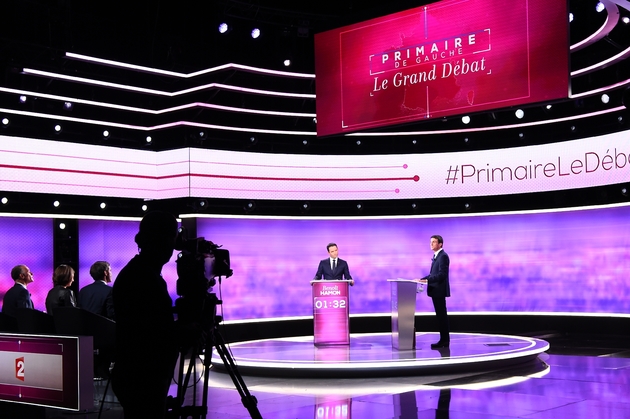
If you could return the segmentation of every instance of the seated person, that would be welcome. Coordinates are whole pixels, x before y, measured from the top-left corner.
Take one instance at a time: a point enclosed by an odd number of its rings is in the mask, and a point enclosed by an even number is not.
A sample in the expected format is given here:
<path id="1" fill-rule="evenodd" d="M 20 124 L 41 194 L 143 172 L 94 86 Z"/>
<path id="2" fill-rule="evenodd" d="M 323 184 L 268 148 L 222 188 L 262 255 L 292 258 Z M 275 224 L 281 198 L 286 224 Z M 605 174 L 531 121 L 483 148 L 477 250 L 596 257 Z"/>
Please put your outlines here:
<path id="1" fill-rule="evenodd" d="M 111 283 L 112 272 L 110 264 L 105 261 L 97 261 L 90 267 L 90 274 L 94 280 L 94 282 L 82 288 L 78 294 L 79 307 L 96 314 L 112 319 L 114 319 L 114 311 L 112 297 L 112 288 L 106 284 Z"/>
<path id="2" fill-rule="evenodd" d="M 76 302 L 73 291 L 69 288 L 74 280 L 74 269 L 68 265 L 62 264 L 55 269 L 53 276 L 53 282 L 54 286 L 47 295 L 45 304 L 47 313 L 52 315 L 55 308 L 69 306 L 76 307 Z"/>
<path id="3" fill-rule="evenodd" d="M 16 317 L 17 308 L 28 308 L 33 309 L 34 307 L 30 294 L 27 289 L 28 284 L 33 283 L 33 274 L 27 266 L 23 265 L 16 265 L 11 271 L 11 276 L 14 281 L 14 285 L 4 294 L 3 301 L 2 312 L 10 316 Z"/>

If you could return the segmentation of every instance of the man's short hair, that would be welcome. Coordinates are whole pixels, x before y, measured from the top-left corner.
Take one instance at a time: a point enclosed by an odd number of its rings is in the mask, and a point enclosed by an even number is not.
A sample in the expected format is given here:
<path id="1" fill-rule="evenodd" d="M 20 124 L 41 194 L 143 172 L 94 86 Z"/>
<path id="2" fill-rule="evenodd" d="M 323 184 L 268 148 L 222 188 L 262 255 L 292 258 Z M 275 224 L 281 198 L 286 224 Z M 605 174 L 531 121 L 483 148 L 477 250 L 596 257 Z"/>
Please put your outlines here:
<path id="1" fill-rule="evenodd" d="M 20 279 L 20 275 L 23 273 L 24 269 L 24 265 L 18 265 L 14 267 L 13 267 L 11 271 L 11 276 L 13 280 L 17 280 Z"/>
<path id="2" fill-rule="evenodd" d="M 336 243 L 332 243 L 332 242 L 328 244 L 327 247 L 326 246 L 328 252 L 330 252 L 330 248 L 334 246 L 334 247 L 338 247 Z"/>
<path id="3" fill-rule="evenodd" d="M 439 242 L 438 243 L 443 245 L 443 239 L 441 235 L 435 235 L 431 236 L 432 240 L 433 238 L 435 239 Z"/>
<path id="4" fill-rule="evenodd" d="M 109 268 L 110 270 L 110 264 L 108 262 L 104 261 L 97 261 L 91 266 L 90 271 L 89 270 L 91 276 L 94 280 L 95 281 L 103 280 L 104 278 L 105 270 L 106 272 Z"/>

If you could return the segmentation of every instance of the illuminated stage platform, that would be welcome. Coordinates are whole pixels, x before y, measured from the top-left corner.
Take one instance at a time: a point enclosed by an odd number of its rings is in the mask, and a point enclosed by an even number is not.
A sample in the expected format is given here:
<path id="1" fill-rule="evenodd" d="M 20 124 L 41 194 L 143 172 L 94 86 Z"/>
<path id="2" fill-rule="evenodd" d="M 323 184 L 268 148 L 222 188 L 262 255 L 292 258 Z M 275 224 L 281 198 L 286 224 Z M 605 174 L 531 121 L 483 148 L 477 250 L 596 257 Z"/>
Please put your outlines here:
<path id="1" fill-rule="evenodd" d="M 375 333 L 373 334 L 351 334 L 350 345 L 340 346 L 314 346 L 312 336 L 271 339 L 234 343 L 230 344 L 230 350 L 240 372 L 245 375 L 296 377 L 356 377 L 418 375 L 471 371 L 500 369 L 530 362 L 536 360 L 537 356 L 549 349 L 549 344 L 543 340 L 526 337 L 484 334 L 452 333 L 450 347 L 442 349 L 431 349 L 430 344 L 436 342 L 440 336 L 436 333 L 416 333 L 416 350 L 394 350 L 392 346 L 391 333 Z M 216 350 L 213 353 L 213 364 L 218 370 L 223 367 Z"/>

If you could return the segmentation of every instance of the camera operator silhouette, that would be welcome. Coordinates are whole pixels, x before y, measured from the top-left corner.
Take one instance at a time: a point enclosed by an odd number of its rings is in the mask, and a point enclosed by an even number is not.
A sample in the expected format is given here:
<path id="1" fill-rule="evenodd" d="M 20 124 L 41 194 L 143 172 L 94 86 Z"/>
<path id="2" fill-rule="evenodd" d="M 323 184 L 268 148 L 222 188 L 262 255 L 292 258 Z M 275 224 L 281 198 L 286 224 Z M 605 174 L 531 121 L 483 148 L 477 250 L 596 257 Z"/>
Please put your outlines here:
<path id="1" fill-rule="evenodd" d="M 113 285 L 113 300 L 116 319 L 116 348 L 115 363 L 112 374 L 112 387 L 123 408 L 125 419 L 146 418 L 159 419 L 164 417 L 167 409 L 166 402 L 178 354 L 178 340 L 173 313 L 173 302 L 167 291 L 167 285 L 161 274 L 162 267 L 170 260 L 174 250 L 177 233 L 177 221 L 171 214 L 155 211 L 146 214 L 140 223 L 139 231 L 135 237 L 140 252 L 119 273 Z"/>

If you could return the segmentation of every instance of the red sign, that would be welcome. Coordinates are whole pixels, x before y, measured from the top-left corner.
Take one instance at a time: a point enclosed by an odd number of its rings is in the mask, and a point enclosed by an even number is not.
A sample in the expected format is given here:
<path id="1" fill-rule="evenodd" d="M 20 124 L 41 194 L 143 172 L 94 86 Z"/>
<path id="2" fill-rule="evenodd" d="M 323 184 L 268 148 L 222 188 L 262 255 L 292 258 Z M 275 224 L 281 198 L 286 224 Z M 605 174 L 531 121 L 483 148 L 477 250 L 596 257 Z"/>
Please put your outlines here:
<path id="1" fill-rule="evenodd" d="M 317 135 L 329 135 L 413 121 L 566 98 L 569 92 L 568 12 L 566 2 L 550 2 L 542 0 L 516 0 L 508 4 L 478 0 L 448 0 L 318 34 L 315 38 L 317 117 Z"/>
<path id="2" fill-rule="evenodd" d="M 24 381 L 24 357 L 20 357 L 15 359 L 15 377 L 19 380 Z"/>

